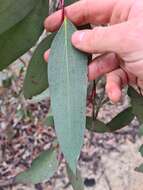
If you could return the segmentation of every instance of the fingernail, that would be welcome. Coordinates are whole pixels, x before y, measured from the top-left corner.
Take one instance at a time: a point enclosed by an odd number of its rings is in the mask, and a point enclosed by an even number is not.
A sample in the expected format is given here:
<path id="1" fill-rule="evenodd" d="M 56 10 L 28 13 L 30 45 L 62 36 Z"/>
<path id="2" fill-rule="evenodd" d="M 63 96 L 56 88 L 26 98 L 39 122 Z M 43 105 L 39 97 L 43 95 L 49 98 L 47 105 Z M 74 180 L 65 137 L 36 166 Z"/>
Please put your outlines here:
<path id="1" fill-rule="evenodd" d="M 74 45 L 79 44 L 83 39 L 85 34 L 86 33 L 82 31 L 79 31 L 75 32 L 72 36 L 72 42 Z"/>

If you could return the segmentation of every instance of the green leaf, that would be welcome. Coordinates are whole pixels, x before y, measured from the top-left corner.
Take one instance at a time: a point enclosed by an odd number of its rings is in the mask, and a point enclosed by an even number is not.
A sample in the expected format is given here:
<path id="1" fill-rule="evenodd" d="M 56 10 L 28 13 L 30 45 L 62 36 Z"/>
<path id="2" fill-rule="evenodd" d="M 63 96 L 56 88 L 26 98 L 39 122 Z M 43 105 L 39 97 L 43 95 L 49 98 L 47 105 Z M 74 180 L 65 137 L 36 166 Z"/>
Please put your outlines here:
<path id="1" fill-rule="evenodd" d="M 44 61 L 43 56 L 44 52 L 48 49 L 50 48 L 52 41 L 55 35 L 56 34 L 52 34 L 48 36 L 39 44 L 39 45 L 35 52 L 34 53 L 32 58 L 29 64 L 25 78 L 24 82 L 24 86 L 23 89 L 25 98 L 30 98 L 36 95 L 41 93 L 42 92 L 46 89 L 48 88 L 47 71 L 47 63 Z"/>
<path id="2" fill-rule="evenodd" d="M 52 44 L 50 53 L 49 57 L 48 70 L 49 88 L 51 97 L 51 105 L 54 118 L 55 127 L 58 139 L 63 153 L 70 167 L 75 173 L 76 169 L 76 165 L 80 152 L 83 143 L 85 122 L 86 122 L 85 116 L 86 108 L 87 74 L 87 55 L 80 52 L 73 47 L 71 43 L 71 36 L 76 29 L 71 22 L 65 19 L 63 24 L 55 37 Z"/>
<path id="3" fill-rule="evenodd" d="M 0 30 L 0 34 L 4 32 L 9 29 L 20 21 L 33 9 L 36 4 L 36 0 L 4 0 L 0 0 Z"/>
<path id="4" fill-rule="evenodd" d="M 127 125 L 133 120 L 134 116 L 134 114 L 132 112 L 132 108 L 130 107 L 124 110 L 112 119 L 110 122 L 106 124 L 96 119 L 97 120 L 93 120 L 91 117 L 87 117 L 86 124 L 86 128 L 91 131 L 94 132 L 100 133 L 111 132 L 115 132 L 115 131 L 120 129 Z"/>
<path id="5" fill-rule="evenodd" d="M 141 152 L 141 154 L 143 158 L 143 146 L 142 144 L 139 150 L 140 154 Z"/>
<path id="6" fill-rule="evenodd" d="M 101 133 L 110 132 L 109 128 L 106 126 L 106 124 L 96 119 L 97 120 L 93 120 L 92 117 L 87 117 L 86 120 L 86 128 L 91 131 L 94 132 Z"/>
<path id="7" fill-rule="evenodd" d="M 110 132 L 114 132 L 124 127 L 130 123 L 133 119 L 134 118 L 134 114 L 132 112 L 132 108 L 130 107 L 124 110 L 116 116 L 108 123 L 106 124 L 102 122 L 101 121 L 96 119 L 97 120 L 93 120 L 92 117 L 86 117 L 86 128 L 91 131 L 94 132 L 101 133 Z M 45 124 L 50 125 L 48 126 L 54 125 L 54 120 L 52 114 L 50 113 L 45 120 Z"/>
<path id="8" fill-rule="evenodd" d="M 135 171 L 142 173 L 143 173 L 143 165 L 142 163 L 139 167 L 135 168 Z"/>
<path id="9" fill-rule="evenodd" d="M 35 159 L 32 163 L 32 164 L 31 168 L 24 172 L 19 174 L 16 178 L 16 182 L 18 183 L 35 184 L 39 183 L 45 180 L 47 180 L 54 175 L 55 172 L 58 166 L 58 162 L 56 157 L 57 155 L 56 150 L 54 149 L 49 149 L 51 150 L 43 151 L 40 155 L 40 156 Z"/>
<path id="10" fill-rule="evenodd" d="M 113 132 L 122 128 L 130 123 L 134 118 L 134 114 L 132 112 L 132 107 L 129 107 L 121 112 L 110 121 L 107 125 L 107 127 L 111 130 L 109 131 Z"/>
<path id="11" fill-rule="evenodd" d="M 136 90 L 131 87 L 129 87 L 128 90 L 128 94 L 131 99 L 131 104 L 133 108 L 133 112 L 137 117 L 142 124 L 143 122 L 143 96 L 142 96 L 136 92 Z"/>
<path id="12" fill-rule="evenodd" d="M 74 190 L 84 190 L 84 186 L 83 181 L 81 177 L 80 171 L 77 169 L 76 175 L 73 173 L 68 164 L 67 165 L 67 172 L 69 180 Z"/>
<path id="13" fill-rule="evenodd" d="M 44 19 L 48 14 L 48 0 L 37 0 L 37 4 L 35 8 L 27 17 L 17 24 L 11 28 L 11 29 L 0 35 L 0 57 L 1 61 L 0 66 L 0 70 L 4 69 L 5 68 L 14 61 L 29 50 L 32 46 L 34 46 L 39 37 L 43 31 L 43 23 Z"/>

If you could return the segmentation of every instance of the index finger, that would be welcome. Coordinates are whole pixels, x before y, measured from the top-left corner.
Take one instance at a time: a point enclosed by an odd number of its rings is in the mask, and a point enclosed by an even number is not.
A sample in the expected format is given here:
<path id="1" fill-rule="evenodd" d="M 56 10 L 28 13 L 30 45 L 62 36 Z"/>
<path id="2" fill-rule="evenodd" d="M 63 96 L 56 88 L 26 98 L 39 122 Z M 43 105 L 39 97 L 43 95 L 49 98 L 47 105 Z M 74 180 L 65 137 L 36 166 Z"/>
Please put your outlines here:
<path id="1" fill-rule="evenodd" d="M 72 21 L 75 25 L 82 25 L 90 23 L 91 24 L 105 24 L 109 22 L 111 17 L 114 6 L 117 1 L 118 0 L 81 0 L 65 8 L 65 13 L 67 18 Z M 44 23 L 44 25 L 47 31 L 52 32 L 56 30 L 60 27 L 62 20 L 62 14 L 61 10 L 60 10 L 47 17 Z"/>

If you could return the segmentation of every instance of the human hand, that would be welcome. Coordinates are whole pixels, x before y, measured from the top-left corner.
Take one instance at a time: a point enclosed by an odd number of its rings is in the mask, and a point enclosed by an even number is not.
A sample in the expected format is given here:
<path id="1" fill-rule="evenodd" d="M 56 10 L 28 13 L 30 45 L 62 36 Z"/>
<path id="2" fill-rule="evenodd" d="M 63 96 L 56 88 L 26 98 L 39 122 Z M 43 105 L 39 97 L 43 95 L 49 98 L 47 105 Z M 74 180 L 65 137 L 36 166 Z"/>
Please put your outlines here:
<path id="1" fill-rule="evenodd" d="M 89 66 L 88 73 L 89 79 L 93 80 L 102 75 L 106 74 L 106 91 L 110 99 L 114 102 L 120 101 L 121 95 L 121 89 L 127 84 L 135 84 L 143 89 L 143 0 L 82 0 L 78 2 L 65 8 L 66 16 L 76 25 L 83 25 L 88 23 L 93 24 L 100 25 L 107 24 L 109 25 L 104 27 L 98 26 L 94 28 L 95 29 L 78 31 L 74 33 L 71 40 L 73 45 L 78 49 L 85 52 L 92 53 L 99 53 L 104 55 L 97 58 L 93 59 Z M 52 32 L 56 30 L 60 27 L 61 23 L 60 16 L 62 11 L 57 11 L 57 12 L 48 17 L 45 21 L 45 27 L 47 31 Z M 46 61 L 48 59 L 48 53 L 46 52 L 44 56 Z"/>

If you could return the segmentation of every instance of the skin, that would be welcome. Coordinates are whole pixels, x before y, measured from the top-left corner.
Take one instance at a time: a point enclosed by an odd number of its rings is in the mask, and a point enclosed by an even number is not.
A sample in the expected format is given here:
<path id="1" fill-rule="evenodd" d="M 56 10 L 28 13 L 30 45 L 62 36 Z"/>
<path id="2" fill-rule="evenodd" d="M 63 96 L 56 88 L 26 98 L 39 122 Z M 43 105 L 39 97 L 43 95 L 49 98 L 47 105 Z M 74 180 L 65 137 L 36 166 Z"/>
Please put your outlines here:
<path id="1" fill-rule="evenodd" d="M 111 101 L 116 102 L 120 101 L 121 95 L 121 90 L 126 84 L 136 85 L 143 89 L 143 0 L 82 0 L 71 5 L 65 8 L 65 12 L 67 17 L 77 26 L 86 24 L 88 23 L 97 25 L 94 29 L 88 30 L 84 30 L 75 32 L 72 36 L 71 41 L 74 47 L 82 51 L 89 53 L 99 53 L 103 55 L 98 58 L 94 58 L 89 66 L 88 73 L 89 80 L 93 80 L 102 75 L 106 75 L 106 90 L 107 94 Z M 50 32 L 56 31 L 61 25 L 61 11 L 57 11 L 48 17 L 45 21 L 44 25 L 47 31 Z M 48 60 L 49 50 L 44 55 L 45 60 Z M 100 25 L 104 25 L 108 25 L 103 27 Z"/>

